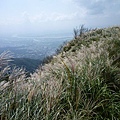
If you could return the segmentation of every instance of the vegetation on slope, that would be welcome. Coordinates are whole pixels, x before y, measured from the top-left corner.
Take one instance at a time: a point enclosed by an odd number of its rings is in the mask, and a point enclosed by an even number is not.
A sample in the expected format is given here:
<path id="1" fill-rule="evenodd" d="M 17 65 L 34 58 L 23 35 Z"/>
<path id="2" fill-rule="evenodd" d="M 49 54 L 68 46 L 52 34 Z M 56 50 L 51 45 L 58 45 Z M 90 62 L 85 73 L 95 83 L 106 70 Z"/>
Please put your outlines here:
<path id="1" fill-rule="evenodd" d="M 75 39 L 68 43 L 62 48 L 60 53 L 52 58 L 50 62 L 46 64 L 39 69 L 28 78 L 25 77 L 24 71 L 19 70 L 15 68 L 11 74 L 7 74 L 8 69 L 8 62 L 10 58 L 9 56 L 4 54 L 0 56 L 0 81 L 2 81 L 0 84 L 1 85 L 0 92 L 0 116 L 1 120 L 56 120 L 111 120 L 120 120 L 120 27 L 110 27 L 112 28 L 98 29 L 92 30 L 78 34 Z M 7 75 L 7 81 L 3 80 L 3 75 L 4 77 Z M 83 26 L 82 29 L 83 32 Z"/>
<path id="2" fill-rule="evenodd" d="M 25 68 L 27 72 L 31 73 L 35 72 L 36 68 L 37 70 L 40 64 L 41 66 L 42 62 L 42 61 L 34 59 L 26 58 L 13 58 L 13 60 L 12 60 L 10 65 L 12 66 L 16 66 Z"/>

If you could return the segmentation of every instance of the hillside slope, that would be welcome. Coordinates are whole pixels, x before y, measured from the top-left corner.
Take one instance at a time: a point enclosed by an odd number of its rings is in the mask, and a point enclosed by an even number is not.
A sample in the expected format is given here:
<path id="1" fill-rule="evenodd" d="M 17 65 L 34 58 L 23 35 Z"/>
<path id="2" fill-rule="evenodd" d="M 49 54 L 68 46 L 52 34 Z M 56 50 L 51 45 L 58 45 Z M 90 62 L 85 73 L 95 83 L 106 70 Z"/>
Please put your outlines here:
<path id="1" fill-rule="evenodd" d="M 2 94 L 0 94 L 0 108 L 1 106 L 0 115 L 1 119 L 20 119 L 24 120 L 28 119 L 41 120 L 103 120 L 120 120 L 120 26 L 114 27 L 101 29 L 97 29 L 84 32 L 76 37 L 71 41 L 66 44 L 58 55 L 54 56 L 52 60 L 48 63 L 43 66 L 34 73 L 28 78 L 25 77 L 24 74 L 17 74 L 20 76 L 12 77 L 15 74 L 8 76 L 8 82 L 2 82 L 1 87 Z M 16 73 L 21 73 L 20 71 Z"/>
<path id="2" fill-rule="evenodd" d="M 42 61 L 36 59 L 24 58 L 14 58 L 12 62 L 11 60 L 11 66 L 16 66 L 25 68 L 27 72 L 31 73 L 35 72 L 35 71 L 42 63 Z"/>

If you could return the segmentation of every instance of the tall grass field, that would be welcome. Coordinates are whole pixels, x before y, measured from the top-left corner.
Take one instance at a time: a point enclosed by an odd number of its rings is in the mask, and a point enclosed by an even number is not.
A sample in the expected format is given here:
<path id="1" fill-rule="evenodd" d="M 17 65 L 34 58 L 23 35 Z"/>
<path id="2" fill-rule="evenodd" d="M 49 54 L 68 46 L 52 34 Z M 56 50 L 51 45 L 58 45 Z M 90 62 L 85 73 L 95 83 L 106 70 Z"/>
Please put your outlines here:
<path id="1" fill-rule="evenodd" d="M 49 62 L 38 68 L 34 73 L 27 77 L 24 69 L 16 67 L 10 69 L 9 63 L 12 59 L 12 54 L 9 52 L 5 52 L 0 55 L 0 120 L 120 120 L 120 27 L 118 26 L 100 29 L 87 30 L 82 25 L 80 29 L 74 29 L 74 33 L 75 35 L 74 39 L 64 45 L 56 55 L 52 56 L 52 59 L 48 60 Z"/>

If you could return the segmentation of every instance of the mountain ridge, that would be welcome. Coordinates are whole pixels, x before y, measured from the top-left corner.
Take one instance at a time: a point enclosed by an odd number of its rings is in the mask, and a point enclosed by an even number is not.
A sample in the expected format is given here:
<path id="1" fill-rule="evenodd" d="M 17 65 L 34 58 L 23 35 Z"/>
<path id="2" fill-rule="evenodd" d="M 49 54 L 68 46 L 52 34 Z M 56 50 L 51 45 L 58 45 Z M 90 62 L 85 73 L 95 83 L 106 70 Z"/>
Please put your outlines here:
<path id="1" fill-rule="evenodd" d="M 74 120 L 72 119 L 81 120 L 102 120 L 100 119 L 109 120 L 113 119 L 120 120 L 120 60 L 120 26 L 116 26 L 107 28 L 99 29 L 89 30 L 81 26 L 81 29 L 74 29 L 74 39 L 67 43 L 61 47 L 59 53 L 50 57 L 49 56 L 46 63 L 35 71 L 31 76 L 26 78 L 24 74 L 21 70 L 17 70 L 16 75 L 13 71 L 9 77 L 8 75 L 8 82 L 1 83 L 1 87 L 0 92 L 2 92 L 2 95 L 0 95 L 1 106 L 0 115 L 1 119 L 29 119 L 27 118 L 38 120 L 38 119 L 49 120 L 47 119 L 56 120 Z M 4 57 L 0 57 L 0 60 L 7 60 L 2 64 L 7 65 L 9 59 L 2 59 Z M 1 70 L 1 75 L 6 69 L 5 68 Z M 1 80 L 4 77 L 0 76 Z"/>

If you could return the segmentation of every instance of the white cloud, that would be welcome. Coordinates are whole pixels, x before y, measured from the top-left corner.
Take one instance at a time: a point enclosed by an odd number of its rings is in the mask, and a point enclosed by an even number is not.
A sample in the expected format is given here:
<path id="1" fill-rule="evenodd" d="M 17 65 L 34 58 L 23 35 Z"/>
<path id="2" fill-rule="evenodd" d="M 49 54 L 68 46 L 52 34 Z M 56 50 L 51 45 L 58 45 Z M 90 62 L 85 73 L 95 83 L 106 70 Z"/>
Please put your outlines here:
<path id="1" fill-rule="evenodd" d="M 120 11 L 120 0 L 72 0 L 80 7 L 82 7 L 86 9 L 88 13 L 89 14 L 93 15 L 102 14 L 106 14 L 106 12 L 110 12 L 108 13 L 113 12 L 111 13 Z"/>
<path id="2" fill-rule="evenodd" d="M 42 29 L 52 29 L 56 30 L 61 28 L 62 29 L 72 28 L 81 24 L 84 24 L 89 27 L 96 26 L 94 27 L 102 26 L 104 27 L 108 25 L 120 24 L 120 0 L 57 0 L 52 0 L 54 1 L 48 0 L 44 0 L 41 2 L 38 0 L 32 1 L 34 0 L 27 0 L 27 3 L 30 3 L 28 4 L 24 4 L 25 1 L 23 0 L 20 1 L 20 6 L 16 6 L 19 4 L 15 1 L 16 0 L 12 0 L 14 4 L 14 1 L 17 3 L 13 5 L 9 3 L 11 1 L 4 3 L 3 9 L 1 6 L 0 9 L 0 29 L 7 27 L 6 28 L 5 32 L 10 26 L 11 30 L 12 28 L 16 28 L 16 30 L 22 29 L 23 27 L 23 31 L 26 27 L 26 31 L 33 30 L 33 27 L 35 31 Z"/>
<path id="3" fill-rule="evenodd" d="M 36 15 L 31 15 L 26 12 L 23 13 L 24 22 L 27 21 L 33 23 L 47 22 L 51 21 L 55 22 L 53 21 L 68 21 L 76 19 L 78 17 L 78 13 L 77 12 L 69 14 L 59 13 L 54 12 L 52 13 L 48 13 L 50 14 L 43 12 L 42 12 Z"/>
<path id="4" fill-rule="evenodd" d="M 33 25 L 31 24 L 35 25 L 33 24 L 39 24 L 44 22 L 44 23 L 48 22 L 46 23 L 53 22 L 66 21 L 70 21 L 78 19 L 78 15 L 79 16 L 77 12 L 69 13 L 71 14 L 59 13 L 55 12 L 51 13 L 47 13 L 43 12 L 40 13 L 35 15 L 35 14 L 33 15 L 26 11 L 24 11 L 24 13 L 23 11 L 19 17 L 13 16 L 9 17 L 5 19 L 0 19 L 0 25 L 4 26 L 5 25 L 17 25 L 24 24 L 31 25 L 29 24 Z"/>

